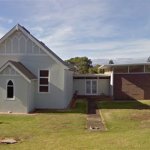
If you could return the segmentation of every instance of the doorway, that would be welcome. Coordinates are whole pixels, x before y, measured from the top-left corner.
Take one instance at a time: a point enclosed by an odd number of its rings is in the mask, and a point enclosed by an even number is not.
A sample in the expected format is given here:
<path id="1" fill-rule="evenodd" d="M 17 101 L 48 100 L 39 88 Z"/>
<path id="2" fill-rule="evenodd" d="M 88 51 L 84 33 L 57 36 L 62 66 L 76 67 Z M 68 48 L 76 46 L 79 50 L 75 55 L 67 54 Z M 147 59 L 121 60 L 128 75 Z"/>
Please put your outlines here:
<path id="1" fill-rule="evenodd" d="M 86 91 L 86 95 L 97 95 L 97 80 L 86 80 L 86 85 L 85 83 Z"/>

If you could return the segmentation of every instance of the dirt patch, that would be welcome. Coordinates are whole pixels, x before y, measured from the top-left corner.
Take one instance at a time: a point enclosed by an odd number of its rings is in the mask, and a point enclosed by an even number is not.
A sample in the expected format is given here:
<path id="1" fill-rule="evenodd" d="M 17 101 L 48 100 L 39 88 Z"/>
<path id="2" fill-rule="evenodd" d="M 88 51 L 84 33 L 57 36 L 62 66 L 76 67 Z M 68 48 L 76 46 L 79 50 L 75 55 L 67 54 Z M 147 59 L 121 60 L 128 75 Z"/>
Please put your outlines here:
<path id="1" fill-rule="evenodd" d="M 88 115 L 87 118 L 87 127 L 90 131 L 94 131 L 98 130 L 103 131 L 105 130 L 104 124 L 102 122 L 100 118 L 100 116 L 93 114 L 95 115 Z"/>
<path id="2" fill-rule="evenodd" d="M 150 120 L 144 120 L 146 121 L 142 121 L 140 125 L 141 128 L 150 128 Z"/>
<path id="3" fill-rule="evenodd" d="M 142 121 L 146 120 L 150 120 L 150 113 L 145 113 L 143 114 L 135 114 L 131 115 L 130 119 L 133 120 Z"/>
<path id="4" fill-rule="evenodd" d="M 99 109 L 98 111 L 97 106 L 95 100 L 89 99 L 88 102 L 88 110 L 87 114 L 88 112 L 87 117 L 87 129 L 91 131 L 105 131 L 106 129 L 104 125 L 101 117 L 100 114 Z"/>

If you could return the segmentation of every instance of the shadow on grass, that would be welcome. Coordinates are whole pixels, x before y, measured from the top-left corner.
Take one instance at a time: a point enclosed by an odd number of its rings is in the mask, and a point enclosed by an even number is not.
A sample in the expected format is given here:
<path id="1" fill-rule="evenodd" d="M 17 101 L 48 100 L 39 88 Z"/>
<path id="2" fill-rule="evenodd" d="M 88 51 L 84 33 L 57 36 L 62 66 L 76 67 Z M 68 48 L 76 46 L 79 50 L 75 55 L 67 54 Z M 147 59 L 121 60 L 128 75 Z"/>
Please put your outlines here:
<path id="1" fill-rule="evenodd" d="M 78 100 L 77 99 L 75 108 L 65 109 L 36 109 L 34 113 L 81 113 L 86 114 L 87 112 L 87 101 L 83 100 Z"/>
<path id="2" fill-rule="evenodd" d="M 98 108 L 105 109 L 140 109 L 138 110 L 146 109 L 150 109 L 150 103 L 149 101 L 149 105 L 147 104 L 142 103 L 142 100 L 141 102 L 139 101 L 99 101 L 98 103 L 97 101 L 98 107 Z"/>

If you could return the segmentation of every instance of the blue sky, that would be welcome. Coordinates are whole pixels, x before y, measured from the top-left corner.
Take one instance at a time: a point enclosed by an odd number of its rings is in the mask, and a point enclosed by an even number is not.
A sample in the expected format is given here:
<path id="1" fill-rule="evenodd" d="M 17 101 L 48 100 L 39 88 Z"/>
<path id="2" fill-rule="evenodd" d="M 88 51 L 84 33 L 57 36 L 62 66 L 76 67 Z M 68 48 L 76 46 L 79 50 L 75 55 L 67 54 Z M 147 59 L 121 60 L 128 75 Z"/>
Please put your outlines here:
<path id="1" fill-rule="evenodd" d="M 131 58 L 146 57 L 150 56 L 150 0 L 0 0 L 0 38 L 15 25 L 19 23 L 24 26 L 35 36 L 42 41 L 57 54 L 63 59 L 66 59 L 77 56 L 86 56 L 92 59 L 105 58 L 111 59 L 120 58 Z"/>

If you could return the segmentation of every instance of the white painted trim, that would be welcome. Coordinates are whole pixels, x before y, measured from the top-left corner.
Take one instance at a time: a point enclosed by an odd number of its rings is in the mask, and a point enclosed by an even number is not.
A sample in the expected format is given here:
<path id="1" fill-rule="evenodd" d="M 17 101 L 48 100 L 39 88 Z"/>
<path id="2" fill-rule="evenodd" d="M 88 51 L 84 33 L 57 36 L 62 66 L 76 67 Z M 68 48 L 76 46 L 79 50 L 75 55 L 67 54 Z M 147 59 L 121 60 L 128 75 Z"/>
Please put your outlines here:
<path id="1" fill-rule="evenodd" d="M 22 76 L 30 83 L 31 83 L 31 80 L 30 80 L 21 72 L 12 64 L 9 62 L 3 66 L 0 70 L 0 72 L 4 70 L 6 67 L 10 65 L 10 66 Z"/>
<path id="2" fill-rule="evenodd" d="M 137 74 L 150 74 L 150 72 L 132 72 L 128 73 L 113 73 L 116 74 L 130 74 L 128 75 Z"/>
<path id="3" fill-rule="evenodd" d="M 15 55 L 22 56 L 48 56 L 45 54 L 37 54 L 33 53 L 35 54 L 31 53 L 30 54 L 20 53 L 5 53 L 5 54 L 0 52 L 0 55 L 3 56 L 11 56 L 9 55 L 13 56 L 17 56 Z"/>
<path id="4" fill-rule="evenodd" d="M 29 93 L 31 92 L 28 92 L 32 89 L 30 89 L 30 85 L 28 83 L 27 88 L 28 86 L 27 91 L 27 112 L 29 112 L 29 111 L 30 103 L 29 105 L 30 98 L 30 94 Z"/>
<path id="5" fill-rule="evenodd" d="M 50 69 L 49 68 L 47 69 L 38 69 L 38 93 L 41 94 L 49 94 L 50 92 Z M 48 77 L 41 77 L 44 78 L 48 78 L 48 87 L 48 92 L 40 92 L 40 88 L 39 90 L 40 85 L 43 86 L 47 86 L 47 85 L 41 85 L 40 83 L 40 71 L 42 70 L 46 70 L 47 71 L 48 69 L 49 75 L 48 73 Z"/>
<path id="6" fill-rule="evenodd" d="M 0 74 L 0 76 L 10 76 L 15 77 L 19 77 L 21 75 L 13 74 L 15 75 L 9 74 Z"/>
<path id="7" fill-rule="evenodd" d="M 12 34 L 16 31 L 20 30 L 20 32 L 21 30 L 23 34 L 27 37 L 38 46 L 42 49 L 40 50 L 43 50 L 47 55 L 51 57 L 58 63 L 62 64 L 64 68 L 69 69 L 69 68 L 60 61 L 52 54 L 50 54 L 52 53 L 48 51 L 42 44 L 32 37 L 32 35 L 26 31 L 25 30 L 25 29 L 21 28 L 23 27 L 18 24 L 8 32 L 0 39 L 0 43 L 1 43 L 6 39 Z"/>
<path id="8" fill-rule="evenodd" d="M 112 77 L 112 82 L 111 89 L 112 87 L 111 91 L 111 95 L 113 98 L 114 94 L 114 69 L 113 67 L 112 75 L 111 79 Z"/>
<path id="9" fill-rule="evenodd" d="M 30 79 L 33 81 L 37 80 L 39 79 Z"/>
<path id="10" fill-rule="evenodd" d="M 98 79 L 85 79 L 85 95 L 94 95 L 98 95 Z M 94 94 L 92 92 L 92 81 L 96 81 L 96 93 Z M 86 89 L 87 87 L 86 82 L 89 81 L 90 81 L 90 87 L 91 85 L 90 93 L 87 93 Z"/>
<path id="11" fill-rule="evenodd" d="M 30 83 L 31 83 L 31 80 L 30 80 L 21 72 L 14 66 L 12 64 L 12 68 L 13 68 L 20 74 Z"/>
<path id="12" fill-rule="evenodd" d="M 10 65 L 11 71 L 10 69 L 8 73 L 4 72 L 3 72 L 6 68 L 7 70 L 7 67 L 10 67 L 8 66 L 2 70 L 2 72 L 0 72 L 0 76 L 10 76 L 17 77 L 21 75 L 15 70 L 14 69 L 14 67 L 13 69 Z M 15 72 L 12 74 L 11 70 L 14 70 Z"/>
<path id="13" fill-rule="evenodd" d="M 14 79 L 7 79 L 6 86 L 6 100 L 11 101 L 15 100 L 15 83 Z M 8 90 L 7 92 L 7 90 L 8 82 L 11 81 L 13 82 L 13 95 L 14 93 L 13 98 L 8 98 L 7 95 Z"/>
<path id="14" fill-rule="evenodd" d="M 0 43 L 1 43 L 6 39 L 12 34 L 16 31 L 16 26 L 19 26 L 17 25 L 8 32 L 0 39 Z"/>
<path id="15" fill-rule="evenodd" d="M 5 51 L 4 55 L 5 53 L 6 55 L 6 41 L 4 41 Z"/>
<path id="16" fill-rule="evenodd" d="M 36 41 L 27 31 L 25 31 L 20 25 L 18 26 L 21 31 L 33 42 L 38 46 L 47 54 L 51 57 L 57 62 L 62 64 L 64 67 L 68 69 L 69 68 L 62 63 L 55 57 L 45 48 L 42 46 L 43 45 L 38 42 L 37 43 L 37 39 Z"/>

